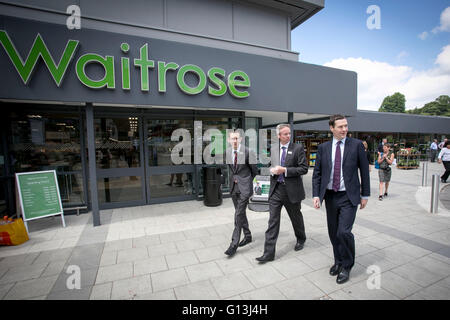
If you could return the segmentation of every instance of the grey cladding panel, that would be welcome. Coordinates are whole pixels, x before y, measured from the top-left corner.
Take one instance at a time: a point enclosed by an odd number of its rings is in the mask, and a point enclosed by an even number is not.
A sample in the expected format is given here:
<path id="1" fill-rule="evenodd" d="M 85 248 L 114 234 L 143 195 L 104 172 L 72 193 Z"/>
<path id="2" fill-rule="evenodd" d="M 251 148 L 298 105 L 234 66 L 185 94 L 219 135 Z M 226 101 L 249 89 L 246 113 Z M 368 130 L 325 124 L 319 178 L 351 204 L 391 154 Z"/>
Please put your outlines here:
<path id="1" fill-rule="evenodd" d="M 287 14 L 281 12 L 274 9 L 267 9 L 249 4 L 245 4 L 235 3 L 233 7 L 234 21 L 234 40 L 278 48 L 285 49 L 289 48 L 287 41 L 288 38 L 287 33 Z"/>
<path id="2" fill-rule="evenodd" d="M 120 22 L 150 26 L 162 28 L 164 20 L 164 0 L 155 0 L 151 1 L 145 0 L 134 0 L 130 1 L 116 0 L 80 0 L 81 13 L 91 17 Z"/>
<path id="3" fill-rule="evenodd" d="M 232 39 L 232 4 L 228 1 L 206 0 L 191 0 L 187 1 L 171 0 L 166 0 L 167 12 L 167 27 L 178 31 L 228 39 Z"/>

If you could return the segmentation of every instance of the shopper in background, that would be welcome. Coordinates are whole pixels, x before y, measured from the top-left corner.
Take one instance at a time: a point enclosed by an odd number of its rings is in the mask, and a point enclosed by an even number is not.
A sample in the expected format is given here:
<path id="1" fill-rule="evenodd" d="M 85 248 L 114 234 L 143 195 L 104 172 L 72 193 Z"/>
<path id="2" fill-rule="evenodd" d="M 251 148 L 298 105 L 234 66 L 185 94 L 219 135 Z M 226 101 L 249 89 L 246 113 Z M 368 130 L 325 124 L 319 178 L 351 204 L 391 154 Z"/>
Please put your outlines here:
<path id="1" fill-rule="evenodd" d="M 370 154 L 368 149 L 368 145 L 366 141 L 362 141 L 365 151 L 369 165 L 369 172 L 371 172 L 371 159 Z"/>
<path id="2" fill-rule="evenodd" d="M 447 138 L 443 138 L 445 139 L 440 143 L 439 143 L 438 147 L 441 152 L 442 148 L 443 150 L 446 142 L 447 142 Z"/>
<path id="3" fill-rule="evenodd" d="M 379 153 L 377 162 L 379 163 L 379 171 L 378 171 L 380 183 L 379 184 L 379 201 L 383 200 L 383 197 L 388 197 L 388 189 L 391 178 L 392 171 L 390 166 L 394 160 L 394 153 L 390 151 L 390 146 L 387 142 L 383 146 L 383 152 Z M 383 195 L 383 183 L 385 186 L 385 191 Z"/>
<path id="4" fill-rule="evenodd" d="M 383 152 L 383 147 L 387 142 L 387 138 L 383 138 L 382 140 L 383 141 L 379 143 L 378 148 L 378 152 L 381 152 L 379 153 Z"/>
<path id="5" fill-rule="evenodd" d="M 439 163 L 443 163 L 445 170 L 444 174 L 441 177 L 441 182 L 443 183 L 447 183 L 447 180 L 450 174 L 450 142 L 446 141 L 444 146 L 440 153 L 439 152 L 438 161 Z"/>
<path id="6" fill-rule="evenodd" d="M 438 151 L 438 148 L 437 139 L 433 139 L 433 141 L 430 146 L 430 154 L 431 162 L 435 162 Z"/>

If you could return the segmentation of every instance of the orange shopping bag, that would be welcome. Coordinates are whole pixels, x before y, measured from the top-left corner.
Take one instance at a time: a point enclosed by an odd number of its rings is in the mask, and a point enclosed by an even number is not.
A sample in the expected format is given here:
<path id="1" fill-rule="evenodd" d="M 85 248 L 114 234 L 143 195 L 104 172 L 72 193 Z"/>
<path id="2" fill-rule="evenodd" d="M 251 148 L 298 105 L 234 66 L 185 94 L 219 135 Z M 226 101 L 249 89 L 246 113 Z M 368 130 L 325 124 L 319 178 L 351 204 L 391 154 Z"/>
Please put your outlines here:
<path id="1" fill-rule="evenodd" d="M 0 245 L 18 245 L 23 243 L 29 240 L 29 238 L 24 224 L 22 218 L 19 218 L 12 221 L 3 220 L 3 225 L 0 221 Z"/>

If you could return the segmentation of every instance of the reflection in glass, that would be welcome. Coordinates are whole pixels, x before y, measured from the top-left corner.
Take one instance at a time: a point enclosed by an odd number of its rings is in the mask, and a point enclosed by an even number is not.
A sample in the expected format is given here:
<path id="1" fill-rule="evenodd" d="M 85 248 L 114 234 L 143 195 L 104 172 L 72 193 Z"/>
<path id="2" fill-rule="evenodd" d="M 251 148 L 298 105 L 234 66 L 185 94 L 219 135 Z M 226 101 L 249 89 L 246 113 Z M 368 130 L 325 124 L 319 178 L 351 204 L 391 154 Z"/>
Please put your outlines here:
<path id="1" fill-rule="evenodd" d="M 102 203 L 118 202 L 129 201 L 142 200 L 142 184 L 141 177 L 137 176 L 125 176 L 123 177 L 114 177 L 102 178 L 98 179 L 98 192 L 99 202 Z"/>
<path id="2" fill-rule="evenodd" d="M 79 120 L 78 115 L 31 113 L 27 114 L 25 113 L 19 114 L 15 112 L 10 114 L 11 124 L 11 133 L 10 160 L 16 172 L 23 172 L 45 170 L 55 170 L 59 172 L 77 171 L 82 169 L 81 165 Z"/>
<path id="3" fill-rule="evenodd" d="M 94 120 L 95 133 L 96 159 L 97 167 L 101 169 L 118 168 L 131 168 L 140 166 L 140 138 L 138 126 L 138 117 L 126 117 L 124 118 L 98 118 Z"/>
<path id="4" fill-rule="evenodd" d="M 82 175 L 80 174 L 62 174 L 57 176 L 57 178 L 60 191 L 61 199 L 64 206 L 68 204 L 80 204 L 84 202 L 84 193 Z"/>
<path id="5" fill-rule="evenodd" d="M 193 140 L 194 136 L 193 127 L 193 120 L 181 120 L 173 119 L 171 120 L 148 120 L 148 131 L 147 142 L 149 153 L 149 166 L 170 166 L 174 165 L 171 160 L 171 155 L 172 149 L 181 141 L 171 141 L 172 133 L 177 129 L 185 129 L 190 132 L 191 140 L 191 163 L 193 163 Z"/>
<path id="6" fill-rule="evenodd" d="M 193 184 L 193 173 L 172 173 L 174 174 L 158 175 L 154 175 L 150 176 L 150 198 L 161 198 L 177 196 L 192 195 L 194 191 Z"/>

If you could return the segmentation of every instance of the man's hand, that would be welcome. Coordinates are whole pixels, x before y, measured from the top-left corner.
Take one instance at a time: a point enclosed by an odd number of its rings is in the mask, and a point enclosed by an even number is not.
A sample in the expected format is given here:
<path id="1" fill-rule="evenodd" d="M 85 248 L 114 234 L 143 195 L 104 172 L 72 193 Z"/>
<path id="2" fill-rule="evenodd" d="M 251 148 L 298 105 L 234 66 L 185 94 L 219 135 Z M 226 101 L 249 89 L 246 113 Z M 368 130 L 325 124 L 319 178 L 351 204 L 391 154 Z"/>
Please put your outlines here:
<path id="1" fill-rule="evenodd" d="M 313 200 L 313 204 L 314 208 L 319 209 L 320 207 L 320 201 L 319 197 L 314 197 Z"/>
<path id="2" fill-rule="evenodd" d="M 369 199 L 361 199 L 360 205 L 360 209 L 364 209 L 367 204 L 368 200 Z"/>
<path id="3" fill-rule="evenodd" d="M 279 175 L 284 173 L 286 170 L 287 169 L 278 165 L 270 169 L 270 172 L 275 175 Z"/>

